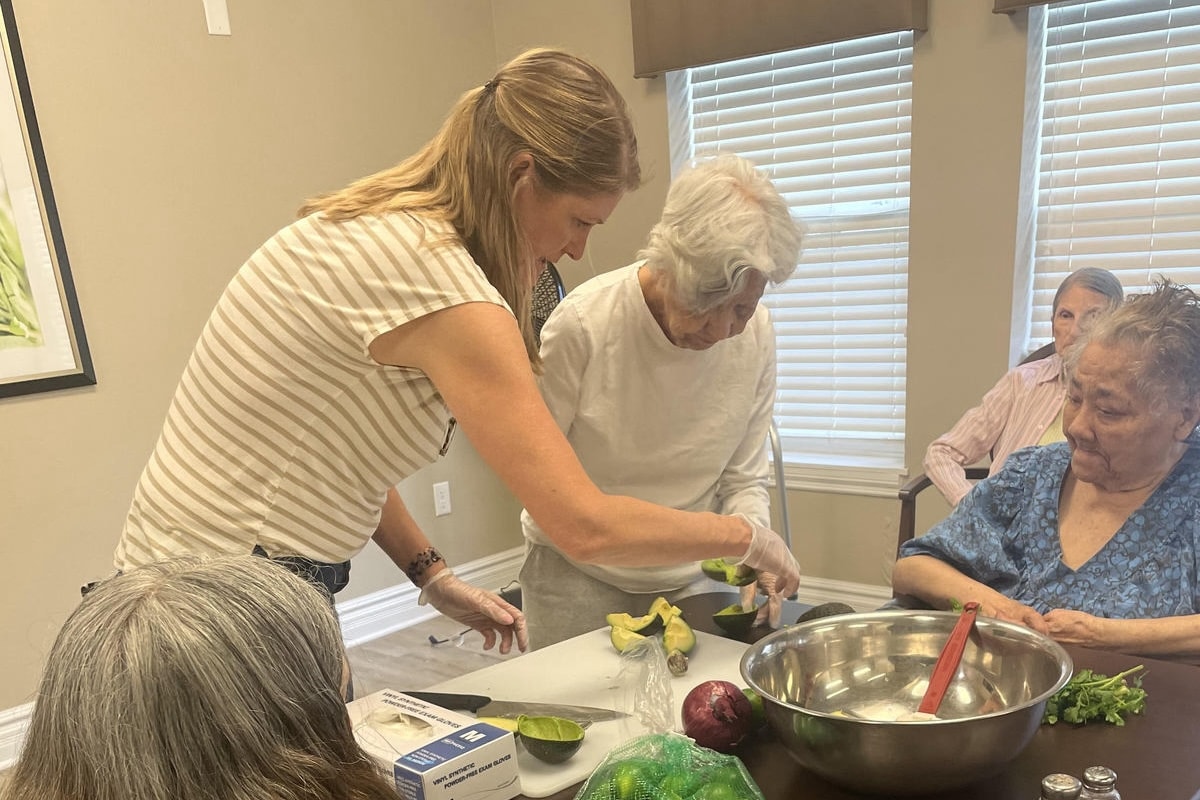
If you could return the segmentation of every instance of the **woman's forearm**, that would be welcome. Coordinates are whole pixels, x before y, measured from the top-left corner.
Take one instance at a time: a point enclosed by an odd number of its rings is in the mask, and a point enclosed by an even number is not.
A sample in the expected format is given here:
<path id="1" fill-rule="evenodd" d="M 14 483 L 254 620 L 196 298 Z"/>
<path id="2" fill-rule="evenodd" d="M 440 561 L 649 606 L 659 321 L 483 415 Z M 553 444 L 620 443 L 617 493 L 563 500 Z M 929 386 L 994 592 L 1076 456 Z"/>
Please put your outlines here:
<path id="1" fill-rule="evenodd" d="M 1090 646 L 1127 653 L 1154 656 L 1195 658 L 1200 657 L 1200 614 L 1152 619 L 1101 619 L 1098 628 L 1100 635 L 1097 641 Z"/>
<path id="2" fill-rule="evenodd" d="M 408 511 L 397 490 L 393 488 L 388 493 L 378 526 L 372 538 L 384 552 L 409 578 L 417 587 L 422 587 L 434 575 L 447 566 Z"/>
<path id="3" fill-rule="evenodd" d="M 1002 616 L 1008 605 L 1015 602 L 984 584 L 969 577 L 945 562 L 928 555 L 915 555 L 902 558 L 897 561 L 893 573 L 893 587 L 897 593 L 914 596 L 937 608 L 948 608 L 954 603 L 979 602 L 983 613 L 990 616 Z"/>

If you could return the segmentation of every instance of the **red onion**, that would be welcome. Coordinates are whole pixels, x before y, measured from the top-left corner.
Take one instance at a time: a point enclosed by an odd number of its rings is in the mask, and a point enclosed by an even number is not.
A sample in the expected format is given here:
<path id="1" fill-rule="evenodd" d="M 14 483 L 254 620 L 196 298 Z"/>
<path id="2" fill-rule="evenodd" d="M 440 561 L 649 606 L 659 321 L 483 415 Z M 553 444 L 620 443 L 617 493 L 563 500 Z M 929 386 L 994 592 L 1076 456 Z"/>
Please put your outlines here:
<path id="1" fill-rule="evenodd" d="M 753 710 L 750 702 L 739 687 L 727 681 L 711 680 L 697 685 L 686 695 L 682 707 L 682 717 L 684 733 L 696 741 L 698 745 L 722 752 L 730 752 L 753 727 Z"/>

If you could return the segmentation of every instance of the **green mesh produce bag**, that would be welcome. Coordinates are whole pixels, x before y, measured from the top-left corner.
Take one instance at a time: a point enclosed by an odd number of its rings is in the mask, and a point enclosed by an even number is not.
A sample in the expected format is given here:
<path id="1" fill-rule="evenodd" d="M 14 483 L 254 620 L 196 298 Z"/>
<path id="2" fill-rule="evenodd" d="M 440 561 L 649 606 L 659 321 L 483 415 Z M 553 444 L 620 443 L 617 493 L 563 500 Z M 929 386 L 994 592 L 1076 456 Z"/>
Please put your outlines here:
<path id="1" fill-rule="evenodd" d="M 577 794 L 575 800 L 764 800 L 763 795 L 737 756 L 721 754 L 695 744 L 690 738 L 674 733 L 644 735 L 614 748 L 592 773 Z"/>

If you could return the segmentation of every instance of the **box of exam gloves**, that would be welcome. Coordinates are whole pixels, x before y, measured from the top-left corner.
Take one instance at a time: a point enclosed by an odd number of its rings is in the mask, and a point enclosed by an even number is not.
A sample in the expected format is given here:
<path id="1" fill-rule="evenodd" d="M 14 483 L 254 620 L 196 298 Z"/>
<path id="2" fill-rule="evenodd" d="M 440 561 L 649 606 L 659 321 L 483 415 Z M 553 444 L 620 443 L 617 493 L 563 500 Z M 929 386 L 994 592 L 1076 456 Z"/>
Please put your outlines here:
<path id="1" fill-rule="evenodd" d="M 521 792 L 513 733 L 395 691 L 386 689 L 348 703 L 347 707 L 355 737 L 362 748 L 394 782 L 399 794 L 407 800 L 454 800 L 470 796 L 474 800 L 508 800 Z"/>

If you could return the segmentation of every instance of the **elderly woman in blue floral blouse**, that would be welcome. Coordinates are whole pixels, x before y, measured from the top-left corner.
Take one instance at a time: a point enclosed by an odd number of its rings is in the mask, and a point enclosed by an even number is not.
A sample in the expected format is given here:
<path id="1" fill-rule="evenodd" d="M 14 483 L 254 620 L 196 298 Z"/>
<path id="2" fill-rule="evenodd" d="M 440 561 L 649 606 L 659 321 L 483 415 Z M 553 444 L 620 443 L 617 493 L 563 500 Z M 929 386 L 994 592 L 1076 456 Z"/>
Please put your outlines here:
<path id="1" fill-rule="evenodd" d="M 1195 658 L 1200 655 L 1200 574 L 1200 439 L 1194 431 L 1200 419 L 1200 295 L 1165 280 L 1150 293 L 1134 297 L 1095 323 L 1067 355 L 1068 390 L 1064 414 L 1065 442 L 1016 452 L 998 473 L 977 485 L 942 524 L 903 546 L 892 577 L 896 591 L 942 608 L 953 600 L 980 602 L 982 614 L 1026 624 L 1063 642 L 1138 654 Z"/>

